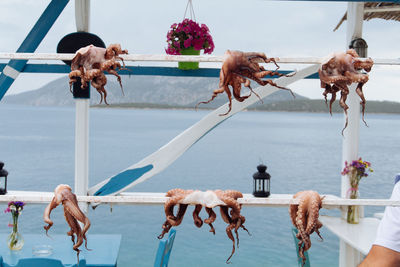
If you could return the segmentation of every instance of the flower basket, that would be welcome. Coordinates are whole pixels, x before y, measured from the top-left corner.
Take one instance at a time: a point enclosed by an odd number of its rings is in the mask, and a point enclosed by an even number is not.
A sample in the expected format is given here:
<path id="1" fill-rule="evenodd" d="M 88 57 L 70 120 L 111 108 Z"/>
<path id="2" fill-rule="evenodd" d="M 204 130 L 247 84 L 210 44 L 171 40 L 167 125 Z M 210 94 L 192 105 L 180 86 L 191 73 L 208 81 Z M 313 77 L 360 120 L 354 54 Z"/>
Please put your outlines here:
<path id="1" fill-rule="evenodd" d="M 346 160 L 345 166 L 341 174 L 344 175 L 348 175 L 351 188 L 347 191 L 348 198 L 355 199 L 359 198 L 359 193 L 358 188 L 360 180 L 364 177 L 368 177 L 368 171 L 373 172 L 374 171 L 370 168 L 371 164 L 370 163 L 359 158 L 359 160 L 354 160 L 350 165 Z M 360 219 L 360 206 L 348 206 L 347 215 L 347 222 L 351 224 L 358 224 Z"/>
<path id="2" fill-rule="evenodd" d="M 178 62 L 178 68 L 184 70 L 198 69 L 199 67 L 199 62 Z M 200 55 L 200 50 L 193 49 L 195 48 L 193 47 L 188 47 L 190 48 L 185 48 L 181 49 L 181 55 Z"/>
<path id="3" fill-rule="evenodd" d="M 167 54 L 172 55 L 200 55 L 200 51 L 203 50 L 205 54 L 211 54 L 214 49 L 214 43 L 209 31 L 209 28 L 204 24 L 199 25 L 198 23 L 193 20 L 185 18 L 182 22 L 177 24 L 175 23 L 171 25 L 170 29 L 167 34 L 167 42 L 168 46 L 165 50 Z M 196 62 L 179 62 L 178 65 L 179 68 L 185 70 L 194 69 L 198 69 L 200 63 Z"/>

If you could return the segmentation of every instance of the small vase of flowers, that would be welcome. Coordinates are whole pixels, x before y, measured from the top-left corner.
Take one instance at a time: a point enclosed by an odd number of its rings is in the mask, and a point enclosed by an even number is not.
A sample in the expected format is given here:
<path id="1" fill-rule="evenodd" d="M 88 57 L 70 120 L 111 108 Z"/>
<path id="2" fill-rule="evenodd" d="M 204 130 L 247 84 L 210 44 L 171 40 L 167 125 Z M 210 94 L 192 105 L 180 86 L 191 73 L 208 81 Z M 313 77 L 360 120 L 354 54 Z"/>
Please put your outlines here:
<path id="1" fill-rule="evenodd" d="M 344 175 L 348 175 L 351 187 L 348 191 L 348 198 L 353 199 L 357 199 L 359 195 L 358 188 L 359 183 L 362 178 L 368 176 L 368 172 L 373 172 L 373 169 L 371 167 L 371 163 L 364 161 L 360 158 L 357 160 L 353 160 L 350 165 L 346 160 L 345 166 L 341 174 Z M 359 217 L 360 219 L 359 210 L 360 206 L 348 206 L 347 217 L 347 222 L 353 224 L 359 223 Z"/>
<path id="2" fill-rule="evenodd" d="M 167 34 L 167 42 L 168 46 L 165 50 L 167 54 L 172 55 L 199 55 L 200 51 L 204 49 L 204 54 L 211 54 L 214 49 L 214 43 L 209 31 L 209 28 L 204 24 L 199 25 L 196 21 L 186 18 L 182 22 L 177 24 L 175 23 L 171 25 L 170 29 Z M 179 68 L 187 70 L 188 69 L 198 69 L 198 62 L 179 62 Z"/>
<path id="3" fill-rule="evenodd" d="M 10 212 L 12 215 L 12 225 L 10 222 L 9 226 L 12 227 L 12 231 L 10 235 L 9 235 L 7 239 L 7 243 L 8 247 L 12 250 L 21 250 L 24 244 L 24 240 L 22 236 L 18 231 L 18 218 L 22 211 L 25 204 L 24 202 L 18 201 L 13 201 L 8 203 L 8 207 L 7 208 L 4 212 Z"/>

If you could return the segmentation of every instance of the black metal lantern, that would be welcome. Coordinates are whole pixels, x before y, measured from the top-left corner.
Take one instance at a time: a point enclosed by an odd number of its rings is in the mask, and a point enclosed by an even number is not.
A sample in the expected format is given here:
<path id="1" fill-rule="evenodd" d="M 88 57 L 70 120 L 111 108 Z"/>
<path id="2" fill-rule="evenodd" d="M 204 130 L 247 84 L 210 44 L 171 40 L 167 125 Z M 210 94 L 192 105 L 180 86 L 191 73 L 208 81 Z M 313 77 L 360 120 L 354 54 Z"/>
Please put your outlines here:
<path id="1" fill-rule="evenodd" d="M 0 162 L 0 195 L 5 195 L 7 192 L 7 179 L 8 173 L 4 168 L 3 170 L 4 164 L 3 162 Z"/>
<path id="2" fill-rule="evenodd" d="M 353 39 L 348 47 L 354 49 L 360 57 L 364 58 L 367 57 L 367 52 L 368 46 L 365 40 L 361 38 L 355 38 L 357 39 Z"/>
<path id="3" fill-rule="evenodd" d="M 257 166 L 257 168 L 258 172 L 254 173 L 253 178 L 253 195 L 256 197 L 268 197 L 270 194 L 270 174 L 266 172 L 267 166 L 262 164 L 261 164 Z"/>

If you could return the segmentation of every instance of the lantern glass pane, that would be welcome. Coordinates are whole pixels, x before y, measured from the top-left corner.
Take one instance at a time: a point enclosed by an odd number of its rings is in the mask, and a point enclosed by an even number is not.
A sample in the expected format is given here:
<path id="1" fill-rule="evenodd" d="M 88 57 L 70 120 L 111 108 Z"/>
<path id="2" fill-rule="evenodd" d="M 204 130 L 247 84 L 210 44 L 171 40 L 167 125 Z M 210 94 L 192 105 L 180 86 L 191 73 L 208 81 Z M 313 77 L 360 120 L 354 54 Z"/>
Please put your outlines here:
<path id="1" fill-rule="evenodd" d="M 6 192 L 6 178 L 4 177 L 0 177 L 0 195 L 4 195 Z"/>

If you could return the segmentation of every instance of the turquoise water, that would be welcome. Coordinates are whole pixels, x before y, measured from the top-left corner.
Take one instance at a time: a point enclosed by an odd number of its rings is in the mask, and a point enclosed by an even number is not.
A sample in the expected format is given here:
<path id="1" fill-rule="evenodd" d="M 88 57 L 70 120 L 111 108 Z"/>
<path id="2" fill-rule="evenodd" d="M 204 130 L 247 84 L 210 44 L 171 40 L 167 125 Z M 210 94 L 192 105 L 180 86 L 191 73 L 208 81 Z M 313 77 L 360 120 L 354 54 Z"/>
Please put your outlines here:
<path id="1" fill-rule="evenodd" d="M 242 112 L 227 120 L 203 138 L 166 170 L 130 190 L 148 192 L 163 192 L 178 187 L 189 189 L 235 189 L 247 193 L 251 193 L 252 175 L 260 162 L 265 163 L 271 176 L 271 193 L 294 193 L 301 190 L 312 189 L 324 194 L 340 194 L 341 153 L 343 117 L 339 114 L 324 114 L 273 112 Z M 0 104 L 0 160 L 6 163 L 5 167 L 9 172 L 9 190 L 28 190 L 51 191 L 60 183 L 74 184 L 74 122 L 75 112 L 73 108 L 60 108 L 15 106 Z M 155 151 L 204 116 L 208 111 L 164 110 L 90 109 L 90 186 L 95 184 L 117 173 Z M 116 206 L 112 207 L 103 205 L 88 214 L 93 224 L 88 233 L 116 233 L 123 234 L 118 266 L 152 266 L 165 215 L 162 206 Z M 246 219 L 245 225 L 252 235 L 240 230 L 240 245 L 232 259 L 233 266 L 296 266 L 295 248 L 290 231 L 291 225 L 287 208 L 265 208 L 243 207 L 242 212 Z M 394 174 L 400 171 L 400 135 L 400 115 L 366 114 L 369 127 L 361 126 L 360 155 L 372 163 L 375 173 L 361 182 L 360 191 L 363 198 L 388 198 L 391 192 Z M 199 229 L 194 226 L 191 214 L 194 209 L 190 206 L 182 223 L 177 229 L 177 234 L 170 262 L 170 266 L 226 266 L 225 261 L 230 254 L 232 245 L 225 232 L 225 226 L 217 211 L 216 236 L 211 234 L 207 225 Z M 322 227 L 323 242 L 319 242 L 317 237 L 313 236 L 310 254 L 312 266 L 338 266 L 338 238 Z M 20 229 L 22 233 L 43 233 L 43 205 L 27 205 L 20 217 Z M 61 208 L 57 208 L 52 214 L 55 223 L 50 233 L 66 233 L 68 229 Z M 10 215 L 4 213 L 0 217 L 0 232 L 5 233 L 10 231 L 7 226 Z M 383 208 L 367 207 L 366 214 L 383 211 Z M 338 214 L 338 212 L 322 209 L 321 214 Z M 202 217 L 206 216 L 203 210 Z"/>

